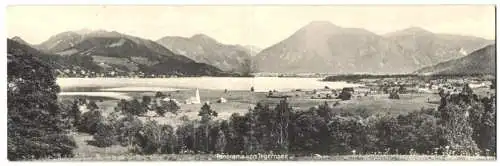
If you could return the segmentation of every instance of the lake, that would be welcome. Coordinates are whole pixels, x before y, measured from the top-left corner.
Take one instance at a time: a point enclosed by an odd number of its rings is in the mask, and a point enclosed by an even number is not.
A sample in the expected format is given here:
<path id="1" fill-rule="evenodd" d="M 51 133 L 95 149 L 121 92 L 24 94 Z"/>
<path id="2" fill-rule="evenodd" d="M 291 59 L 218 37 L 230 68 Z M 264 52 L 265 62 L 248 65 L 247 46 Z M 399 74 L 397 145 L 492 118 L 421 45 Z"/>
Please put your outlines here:
<path id="1" fill-rule="evenodd" d="M 326 86 L 333 89 L 339 89 L 345 87 L 355 87 L 361 85 L 342 82 L 327 82 L 321 81 L 322 78 L 269 77 L 184 77 L 179 78 L 57 78 L 57 82 L 62 90 L 62 95 L 68 95 L 68 92 L 79 92 L 79 94 L 92 91 L 92 95 L 104 95 L 108 96 L 109 94 L 123 92 L 144 92 L 167 91 L 173 91 L 189 89 L 221 90 L 228 89 L 226 90 L 236 91 L 249 90 L 253 86 L 256 92 L 266 92 L 270 90 L 284 91 L 288 91 L 296 89 L 308 90 L 324 88 Z M 97 92 L 108 92 L 106 93 L 95 93 Z M 119 96 L 122 94 L 115 94 L 115 96 Z M 85 88 L 90 89 L 92 90 L 85 90 Z"/>

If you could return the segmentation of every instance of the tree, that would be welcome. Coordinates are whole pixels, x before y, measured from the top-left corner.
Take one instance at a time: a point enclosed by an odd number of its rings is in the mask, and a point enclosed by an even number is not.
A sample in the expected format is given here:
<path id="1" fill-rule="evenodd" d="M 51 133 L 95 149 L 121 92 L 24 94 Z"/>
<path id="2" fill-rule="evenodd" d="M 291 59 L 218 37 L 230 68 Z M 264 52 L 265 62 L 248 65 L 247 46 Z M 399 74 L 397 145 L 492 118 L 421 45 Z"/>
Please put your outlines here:
<path id="1" fill-rule="evenodd" d="M 441 98 L 442 102 L 438 109 L 439 109 L 441 121 L 440 122 L 444 127 L 445 129 L 442 134 L 444 137 L 443 145 L 450 146 L 452 150 L 454 150 L 462 154 L 473 154 L 479 151 L 479 149 L 474 139 L 474 126 L 470 123 L 470 119 L 468 115 L 472 112 L 467 108 L 471 108 L 471 96 L 472 90 L 467 90 L 467 84 L 461 94 L 457 95 L 446 95 Z"/>
<path id="2" fill-rule="evenodd" d="M 398 92 L 396 90 L 392 90 L 389 95 L 389 99 L 400 99 Z"/>
<path id="3" fill-rule="evenodd" d="M 215 152 L 219 153 L 223 153 L 225 149 L 225 147 L 227 143 L 226 139 L 226 135 L 224 134 L 223 130 L 219 130 L 217 137 L 217 141 L 215 147 Z"/>
<path id="4" fill-rule="evenodd" d="M 180 107 L 177 102 L 173 101 L 175 100 L 170 99 L 170 100 L 166 102 L 164 106 L 165 106 L 165 109 L 169 112 L 174 113 L 172 114 L 177 114 L 177 113 L 180 108 Z"/>
<path id="5" fill-rule="evenodd" d="M 156 91 L 155 98 L 161 98 L 166 97 L 162 92 L 158 91 L 157 93 Z"/>
<path id="6" fill-rule="evenodd" d="M 144 106 L 148 106 L 151 102 L 152 100 L 150 96 L 143 96 L 142 99 L 142 103 Z"/>
<path id="7" fill-rule="evenodd" d="M 91 111 L 99 109 L 99 108 L 95 102 L 96 101 L 92 100 L 87 104 L 87 109 L 89 109 Z"/>
<path id="8" fill-rule="evenodd" d="M 137 147 L 138 147 L 137 151 L 140 153 L 145 154 L 151 154 L 159 152 L 164 134 L 161 127 L 156 121 L 148 120 L 144 125 L 140 131 L 136 134 L 135 139 L 137 140 L 136 143 Z"/>
<path id="9" fill-rule="evenodd" d="M 57 94 L 60 90 L 56 83 L 55 75 L 49 65 L 43 62 L 38 59 L 40 53 L 32 48 L 18 43 L 9 39 L 7 42 L 7 52 L 8 56 L 7 63 L 7 99 L 7 159 L 12 160 L 35 159 L 51 157 L 69 157 L 73 156 L 72 150 L 77 147 L 72 137 L 68 136 L 70 126 L 65 124 L 65 112 L 59 108 L 57 100 Z"/>
<path id="10" fill-rule="evenodd" d="M 306 153 L 311 154 L 314 153 L 319 153 L 324 154 L 328 153 L 328 144 L 329 140 L 327 122 L 319 113 L 320 112 L 313 107 L 309 111 L 305 111 L 293 117 L 293 122 L 291 123 L 290 142 L 291 152 Z"/>
<path id="11" fill-rule="evenodd" d="M 213 118 L 218 116 L 218 113 L 210 108 L 210 107 L 206 102 L 202 107 L 198 114 L 201 118 L 201 122 L 204 123 L 205 123 L 213 119 Z"/>
<path id="12" fill-rule="evenodd" d="M 351 96 L 351 92 L 346 90 L 342 90 L 340 94 L 338 96 L 339 99 L 344 100 L 350 100 L 352 95 Z"/>
<path id="13" fill-rule="evenodd" d="M 119 119 L 118 120 L 114 125 L 116 130 L 116 134 L 118 135 L 117 141 L 123 146 L 127 146 L 132 145 L 136 142 L 136 137 L 135 137 L 141 129 L 142 129 L 143 125 L 142 121 L 136 117 L 135 117 L 130 114 L 127 115 Z"/>
<path id="14" fill-rule="evenodd" d="M 124 114 L 139 115 L 141 115 L 147 112 L 146 107 L 142 104 L 136 99 L 131 100 L 133 101 L 128 101 L 128 102 L 122 99 L 118 105 L 119 108 L 117 109 L 121 109 Z"/>
<path id="15" fill-rule="evenodd" d="M 218 116 L 218 113 L 210 108 L 210 106 L 206 103 L 205 103 L 199 112 L 198 116 L 201 116 L 201 123 L 200 128 L 202 128 L 202 130 L 197 130 L 199 131 L 203 131 L 203 135 L 204 135 L 202 139 L 198 139 L 202 145 L 202 149 L 201 150 L 206 152 L 210 151 L 209 145 L 210 141 L 209 129 L 211 125 L 211 122 L 213 118 Z"/>
<path id="16" fill-rule="evenodd" d="M 277 143 L 278 147 L 281 152 L 285 152 L 288 151 L 288 143 L 289 145 L 288 138 L 289 134 L 288 129 L 290 122 L 290 117 L 292 117 L 292 109 L 289 104 L 286 99 L 280 101 L 280 103 L 276 106 L 275 111 L 276 112 L 275 117 L 277 117 L 277 119 L 279 139 Z"/>
<path id="17" fill-rule="evenodd" d="M 78 128 L 78 131 L 87 133 L 92 134 L 96 133 L 97 131 L 97 126 L 101 123 L 103 122 L 103 117 L 100 111 L 96 110 L 90 110 L 92 111 L 88 111 L 83 114 L 77 128 Z"/>
<path id="18" fill-rule="evenodd" d="M 406 93 L 407 93 L 407 91 L 405 87 L 403 86 L 405 85 L 400 85 L 398 91 L 398 92 L 403 94 Z"/>
<path id="19" fill-rule="evenodd" d="M 117 141 L 117 136 L 115 127 L 112 121 L 104 121 L 102 122 L 97 124 L 96 127 L 96 131 L 93 136 L 94 141 L 90 142 L 95 146 L 100 147 L 108 147 L 115 144 Z"/>
<path id="20" fill-rule="evenodd" d="M 78 104 L 78 100 L 74 100 L 76 101 L 73 101 L 70 112 L 71 117 L 72 115 L 73 122 L 73 126 L 78 126 L 78 124 L 81 118 L 81 112 Z"/>

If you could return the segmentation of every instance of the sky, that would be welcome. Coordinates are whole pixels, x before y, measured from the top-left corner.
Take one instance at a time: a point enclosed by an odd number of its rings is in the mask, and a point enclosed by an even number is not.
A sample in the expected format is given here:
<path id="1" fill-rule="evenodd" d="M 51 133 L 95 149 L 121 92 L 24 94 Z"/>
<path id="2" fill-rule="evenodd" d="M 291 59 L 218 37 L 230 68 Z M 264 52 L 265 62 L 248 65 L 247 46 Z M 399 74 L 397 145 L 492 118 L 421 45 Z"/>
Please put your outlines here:
<path id="1" fill-rule="evenodd" d="M 420 27 L 432 32 L 475 36 L 493 40 L 495 36 L 495 10 L 493 5 L 408 5 L 404 6 L 390 5 L 297 6 L 273 5 L 261 6 L 130 6 L 9 6 L 6 11 L 6 27 L 8 37 L 18 36 L 32 44 L 38 44 L 58 33 L 83 29 L 115 31 L 152 40 L 156 40 L 165 36 L 175 36 L 190 37 L 196 34 L 203 33 L 225 44 L 253 45 L 262 48 L 268 47 L 288 37 L 302 27 L 313 21 L 328 21 L 339 26 L 349 28 L 363 28 L 381 35 L 410 27 Z"/>

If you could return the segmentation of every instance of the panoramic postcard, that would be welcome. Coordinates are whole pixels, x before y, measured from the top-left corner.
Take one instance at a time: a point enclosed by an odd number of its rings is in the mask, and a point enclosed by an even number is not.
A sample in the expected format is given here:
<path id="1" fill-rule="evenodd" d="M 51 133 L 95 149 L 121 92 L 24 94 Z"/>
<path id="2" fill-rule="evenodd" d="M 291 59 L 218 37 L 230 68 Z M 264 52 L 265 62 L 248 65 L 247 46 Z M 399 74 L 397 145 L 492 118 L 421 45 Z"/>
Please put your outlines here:
<path id="1" fill-rule="evenodd" d="M 418 160 L 497 160 L 496 123 L 496 9 L 494 5 L 322 5 L 311 6 L 263 5 L 190 6 L 182 5 L 137 6 L 131 5 L 112 6 L 59 6 L 8 6 L 6 10 L 7 48 L 7 156 L 10 161 L 263 161 Z"/>

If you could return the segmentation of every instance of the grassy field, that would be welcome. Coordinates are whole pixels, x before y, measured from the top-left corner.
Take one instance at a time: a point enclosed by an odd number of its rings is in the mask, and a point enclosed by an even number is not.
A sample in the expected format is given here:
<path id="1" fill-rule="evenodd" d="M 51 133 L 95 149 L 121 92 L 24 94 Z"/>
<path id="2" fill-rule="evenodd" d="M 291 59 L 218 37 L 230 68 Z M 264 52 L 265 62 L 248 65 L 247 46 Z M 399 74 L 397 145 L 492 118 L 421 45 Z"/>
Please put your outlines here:
<path id="1" fill-rule="evenodd" d="M 346 101 L 342 101 L 338 99 L 310 99 L 311 95 L 301 92 L 286 92 L 286 94 L 291 96 L 288 100 L 289 104 L 295 109 L 300 110 L 306 110 L 312 107 L 326 103 L 330 105 L 337 103 L 340 105 L 334 106 L 335 110 L 344 111 L 350 111 L 363 110 L 372 114 L 377 113 L 386 113 L 397 114 L 417 111 L 423 108 L 436 108 L 440 98 L 435 94 L 401 94 L 399 100 L 393 100 L 389 99 L 387 94 L 354 97 L 350 100 Z M 226 119 L 234 113 L 244 114 L 258 102 L 269 104 L 271 108 L 280 102 L 280 98 L 267 98 L 266 93 L 260 92 L 238 91 L 231 91 L 227 92 L 214 90 L 200 90 L 200 94 L 202 103 L 207 101 L 211 103 L 210 105 L 213 110 L 217 111 L 219 115 L 216 119 Z M 181 117 L 186 116 L 191 120 L 198 119 L 198 112 L 203 104 L 182 104 L 179 113 L 176 115 L 168 113 L 163 117 L 159 117 L 153 112 L 148 113 L 148 115 L 139 118 L 144 120 L 149 119 L 155 120 L 162 124 L 168 124 L 175 127 L 182 122 Z M 91 100 L 96 100 L 97 104 L 105 116 L 114 110 L 118 103 L 117 99 L 97 97 L 87 97 Z M 194 90 L 182 90 L 164 93 L 181 102 L 194 95 Z M 142 96 L 154 96 L 155 92 L 120 92 L 141 100 Z M 221 97 L 227 99 L 227 103 L 219 103 L 215 102 Z M 64 99 L 71 99 L 74 97 L 68 96 L 60 96 Z"/>
<path id="2" fill-rule="evenodd" d="M 311 95 L 301 92 L 285 92 L 292 97 L 287 100 L 294 109 L 305 110 L 326 102 L 330 105 L 338 102 L 334 109 L 338 111 L 349 111 L 364 110 L 371 114 L 378 113 L 388 113 L 396 115 L 420 110 L 422 108 L 437 108 L 439 101 L 439 96 L 436 94 L 400 94 L 400 100 L 394 100 L 388 99 L 388 94 L 383 94 L 364 96 L 354 96 L 351 100 L 345 101 L 341 101 L 337 99 L 310 99 Z M 66 160 L 217 160 L 214 156 L 206 155 L 156 155 L 146 156 L 136 155 L 129 152 L 128 148 L 117 145 L 107 148 L 100 148 L 86 144 L 92 140 L 92 136 L 84 133 L 77 132 L 73 134 L 78 146 L 75 150 L 76 158 Z M 217 111 L 219 115 L 216 119 L 226 119 L 234 113 L 244 114 L 258 102 L 269 104 L 272 108 L 282 99 L 274 98 L 266 98 L 266 93 L 260 92 L 238 91 L 230 91 L 226 93 L 221 90 L 200 90 L 201 102 L 210 101 L 212 109 Z M 287 160 L 396 160 L 495 160 L 491 157 L 463 156 L 435 156 L 421 155 L 415 156 L 393 155 L 352 155 L 348 156 L 329 156 L 320 158 L 306 157 L 292 158 Z M 161 124 L 167 124 L 175 127 L 182 123 L 181 117 L 186 116 L 191 120 L 195 119 L 199 119 L 198 112 L 203 104 L 182 104 L 179 113 L 176 115 L 168 113 L 163 117 L 156 116 L 152 111 L 148 115 L 139 117 L 139 119 L 144 120 L 148 119 L 155 120 Z M 95 97 L 89 97 L 89 99 L 95 100 L 105 116 L 112 112 L 117 105 L 118 99 Z M 194 95 L 194 90 L 179 90 L 181 91 L 165 92 L 181 102 Z M 154 96 L 155 92 L 121 92 L 139 100 L 145 95 L 150 96 Z M 228 103 L 220 103 L 214 102 L 221 97 L 227 99 Z M 72 96 L 64 96 L 63 99 L 72 99 Z M 481 89 L 481 92 L 486 93 L 488 90 Z"/>

